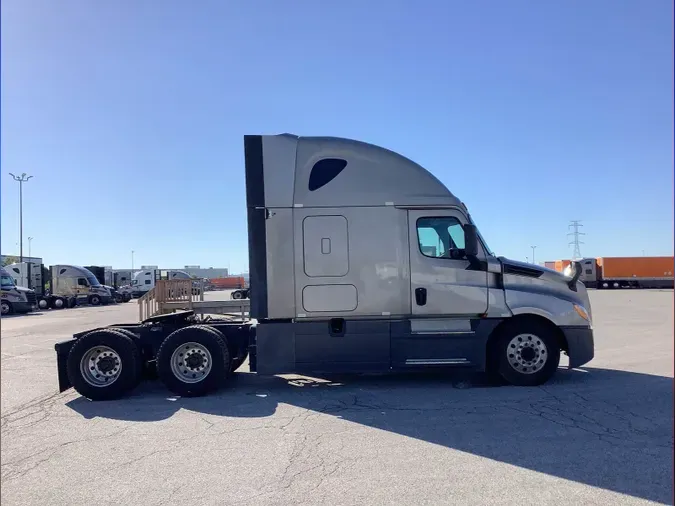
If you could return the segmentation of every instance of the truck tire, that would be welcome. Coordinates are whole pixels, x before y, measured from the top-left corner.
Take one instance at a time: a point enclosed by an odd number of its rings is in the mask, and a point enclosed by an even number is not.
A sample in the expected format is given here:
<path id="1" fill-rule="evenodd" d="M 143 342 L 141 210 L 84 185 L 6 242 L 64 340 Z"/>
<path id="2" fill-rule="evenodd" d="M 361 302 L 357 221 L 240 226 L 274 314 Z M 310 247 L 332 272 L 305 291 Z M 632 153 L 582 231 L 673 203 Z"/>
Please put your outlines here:
<path id="1" fill-rule="evenodd" d="M 72 297 L 68 299 L 68 304 L 67 302 L 68 308 L 74 308 L 77 304 L 77 299 L 74 297 Z"/>
<path id="2" fill-rule="evenodd" d="M 140 381 L 139 364 L 141 360 L 140 351 L 135 342 L 125 334 L 114 329 L 99 329 L 91 332 L 78 339 L 70 350 L 67 361 L 67 371 L 68 377 L 75 390 L 81 395 L 94 401 L 118 399 L 136 387 Z"/>
<path id="3" fill-rule="evenodd" d="M 232 298 L 236 300 L 244 299 L 243 298 L 243 293 L 239 290 L 237 290 L 232 293 Z"/>
<path id="4" fill-rule="evenodd" d="M 62 309 L 67 307 L 67 300 L 62 297 L 54 297 L 51 301 L 51 308 L 57 310 Z"/>
<path id="5" fill-rule="evenodd" d="M 126 293 L 124 294 L 123 295 L 123 302 L 129 302 L 131 299 L 132 298 L 130 294 Z"/>
<path id="6" fill-rule="evenodd" d="M 140 360 L 138 360 L 137 365 L 137 373 L 140 379 L 143 377 L 143 369 L 145 361 L 143 355 L 137 336 L 127 329 L 115 327 L 111 329 L 124 335 L 130 339 L 136 346 L 138 348 Z"/>
<path id="7" fill-rule="evenodd" d="M 537 386 L 545 383 L 556 373 L 560 359 L 560 346 L 554 330 L 539 321 L 518 321 L 508 324 L 499 331 L 499 336 L 495 344 L 497 372 L 508 383 L 518 386 Z"/>
<path id="8" fill-rule="evenodd" d="M 248 350 L 243 357 L 234 358 L 231 363 L 230 372 L 233 373 L 245 362 L 248 357 Z"/>
<path id="9" fill-rule="evenodd" d="M 216 390 L 222 385 L 229 374 L 231 366 L 231 361 L 226 338 L 220 331 L 205 325 L 193 325 L 173 331 L 162 343 L 158 351 L 156 360 L 158 376 L 168 389 L 178 395 L 188 397 L 201 396 Z"/>
<path id="10" fill-rule="evenodd" d="M 3 300 L 0 302 L 1 314 L 3 316 L 9 315 L 13 313 L 13 307 L 10 301 Z"/>
<path id="11" fill-rule="evenodd" d="M 90 305 L 97 306 L 101 304 L 101 298 L 97 295 L 91 295 L 89 298 L 89 303 Z"/>

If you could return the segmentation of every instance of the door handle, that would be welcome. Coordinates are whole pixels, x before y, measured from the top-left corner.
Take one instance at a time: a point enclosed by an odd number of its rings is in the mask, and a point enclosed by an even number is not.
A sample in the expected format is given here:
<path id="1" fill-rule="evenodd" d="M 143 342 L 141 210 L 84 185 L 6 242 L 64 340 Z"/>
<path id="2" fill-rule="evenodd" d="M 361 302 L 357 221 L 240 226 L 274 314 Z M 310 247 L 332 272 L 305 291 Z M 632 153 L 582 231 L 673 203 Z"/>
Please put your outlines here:
<path id="1" fill-rule="evenodd" d="M 422 306 L 426 305 L 427 299 L 427 290 L 424 288 L 416 288 L 415 291 L 415 297 L 417 305 Z"/>

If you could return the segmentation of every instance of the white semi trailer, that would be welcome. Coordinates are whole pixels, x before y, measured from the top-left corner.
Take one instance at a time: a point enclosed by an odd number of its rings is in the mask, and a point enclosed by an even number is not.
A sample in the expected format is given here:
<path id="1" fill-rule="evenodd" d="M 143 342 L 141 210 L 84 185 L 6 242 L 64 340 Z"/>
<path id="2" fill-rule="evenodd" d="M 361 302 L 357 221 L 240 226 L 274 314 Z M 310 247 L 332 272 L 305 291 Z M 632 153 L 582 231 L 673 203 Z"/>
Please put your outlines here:
<path id="1" fill-rule="evenodd" d="M 136 273 L 131 283 L 130 290 L 133 297 L 140 297 L 146 293 L 154 287 L 156 280 L 165 279 L 193 279 L 193 277 L 187 272 L 179 270 L 145 269 Z M 193 292 L 198 289 L 199 282 L 196 282 Z"/>
<path id="2" fill-rule="evenodd" d="M 213 321 L 200 325 L 191 311 L 156 316 L 139 323 L 122 324 L 80 333 L 56 346 L 60 391 L 74 386 L 81 395 L 95 400 L 122 397 L 142 379 L 139 364 L 155 361 L 159 377 L 171 391 L 184 396 L 205 394 L 217 388 L 249 357 L 250 370 L 261 374 L 394 371 L 462 367 L 492 372 L 513 385 L 542 385 L 556 373 L 561 353 L 569 355 L 569 367 L 579 367 L 594 357 L 592 318 L 587 290 L 579 280 L 580 264 L 572 275 L 495 256 L 480 235 L 465 205 L 427 170 L 395 152 L 363 142 L 331 137 L 299 137 L 286 134 L 244 136 L 252 322 Z"/>

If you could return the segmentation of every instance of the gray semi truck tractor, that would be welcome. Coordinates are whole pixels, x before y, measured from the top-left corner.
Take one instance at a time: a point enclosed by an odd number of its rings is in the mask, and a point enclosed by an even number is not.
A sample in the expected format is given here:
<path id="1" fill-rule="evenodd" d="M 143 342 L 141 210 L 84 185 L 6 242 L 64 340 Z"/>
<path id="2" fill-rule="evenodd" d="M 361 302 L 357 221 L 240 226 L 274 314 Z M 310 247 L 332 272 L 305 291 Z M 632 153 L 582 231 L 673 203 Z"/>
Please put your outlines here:
<path id="1" fill-rule="evenodd" d="M 37 308 L 37 299 L 35 291 L 25 287 L 17 286 L 13 277 L 4 267 L 0 267 L 0 281 L 1 279 L 0 303 L 1 315 L 4 316 L 16 313 L 27 313 L 33 311 Z"/>
<path id="2" fill-rule="evenodd" d="M 461 367 L 494 373 L 510 384 L 528 386 L 543 384 L 558 370 L 561 353 L 569 355 L 569 367 L 579 367 L 594 357 L 591 306 L 578 263 L 570 275 L 496 256 L 481 236 L 465 205 L 425 168 L 395 152 L 363 142 L 333 137 L 300 137 L 284 134 L 244 136 L 251 301 L 251 321 L 209 321 L 203 325 L 190 310 L 155 316 L 139 323 L 121 324 L 80 333 L 56 345 L 60 391 L 73 387 L 82 395 L 94 400 L 122 397 L 139 383 L 144 363 L 155 362 L 159 377 L 172 392 L 184 396 L 202 395 L 219 388 L 248 357 L 250 370 L 261 374 L 407 371 L 434 368 Z"/>

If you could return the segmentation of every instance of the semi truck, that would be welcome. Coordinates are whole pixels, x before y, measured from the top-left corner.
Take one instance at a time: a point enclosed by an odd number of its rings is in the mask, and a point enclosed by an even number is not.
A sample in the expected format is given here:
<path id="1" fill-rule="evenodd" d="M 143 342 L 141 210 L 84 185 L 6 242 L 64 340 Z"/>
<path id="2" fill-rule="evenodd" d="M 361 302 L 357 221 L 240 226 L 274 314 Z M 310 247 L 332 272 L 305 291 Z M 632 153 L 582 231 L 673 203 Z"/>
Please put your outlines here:
<path id="1" fill-rule="evenodd" d="M 1 315 L 4 316 L 16 313 L 27 313 L 35 310 L 37 306 L 37 299 L 35 291 L 31 289 L 22 286 L 18 286 L 13 276 L 4 268 L 0 266 L 0 303 Z"/>
<path id="2" fill-rule="evenodd" d="M 47 269 L 43 265 L 24 262 L 12 264 L 5 267 L 19 285 L 27 283 L 28 287 L 34 290 L 37 295 L 37 304 L 39 309 L 58 309 L 71 308 L 77 305 L 89 304 L 93 305 L 108 304 L 111 300 L 110 290 L 101 284 L 91 271 L 81 266 L 67 265 L 54 265 Z"/>
<path id="3" fill-rule="evenodd" d="M 654 257 L 644 257 L 609 257 L 585 258 L 580 261 L 583 269 L 580 279 L 588 288 L 606 289 L 611 288 L 674 288 L 674 256 Z M 567 274 L 571 273 L 571 267 L 567 266 Z"/>
<path id="4" fill-rule="evenodd" d="M 111 296 L 111 300 L 118 303 L 125 302 L 129 302 L 132 298 L 130 290 L 117 289 L 114 285 L 114 276 L 112 267 L 96 266 L 86 266 L 85 268 L 94 274 L 100 284 L 109 290 Z"/>
<path id="5" fill-rule="evenodd" d="M 141 297 L 155 286 L 155 281 L 161 279 L 193 279 L 193 277 L 187 272 L 180 270 L 145 269 L 144 269 L 136 273 L 131 283 L 131 293 L 133 297 Z M 200 282 L 196 281 L 193 289 L 193 293 L 198 294 Z"/>
<path id="6" fill-rule="evenodd" d="M 137 323 L 124 323 L 85 331 L 55 345 L 59 391 L 71 388 L 93 401 L 123 397 L 141 381 L 143 366 L 153 362 L 160 380 L 173 392 L 182 396 L 200 396 L 218 389 L 248 358 L 250 371 L 263 375 L 386 372 L 458 367 L 482 371 L 513 385 L 531 386 L 546 383 L 557 371 L 562 353 L 569 355 L 569 368 L 579 367 L 594 358 L 592 313 L 579 262 L 571 275 L 494 255 L 481 235 L 465 204 L 425 168 L 393 151 L 364 142 L 334 137 L 303 137 L 285 134 L 244 136 L 244 148 L 250 279 L 250 321 L 199 319 L 192 310 L 156 315 Z"/>

